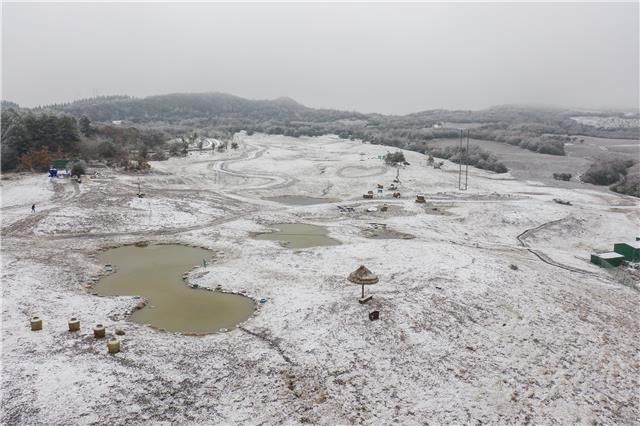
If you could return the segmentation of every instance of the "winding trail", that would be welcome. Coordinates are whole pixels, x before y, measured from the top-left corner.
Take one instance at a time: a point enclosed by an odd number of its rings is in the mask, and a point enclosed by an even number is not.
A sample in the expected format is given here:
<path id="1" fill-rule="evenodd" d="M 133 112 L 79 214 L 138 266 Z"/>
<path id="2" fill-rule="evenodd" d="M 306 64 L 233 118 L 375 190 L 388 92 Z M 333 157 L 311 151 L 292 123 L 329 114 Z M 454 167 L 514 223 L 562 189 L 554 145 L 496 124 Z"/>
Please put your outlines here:
<path id="1" fill-rule="evenodd" d="M 563 218 L 546 222 L 536 227 L 527 229 L 515 237 L 520 244 L 539 259 L 545 263 L 569 271 L 592 276 L 598 276 L 595 273 L 577 268 L 555 261 L 541 251 L 530 248 L 524 240 L 535 232 L 566 220 L 571 216 L 568 216 Z"/>
<path id="2" fill-rule="evenodd" d="M 217 162 L 213 162 L 208 168 L 217 172 L 237 177 L 260 179 L 271 181 L 265 184 L 254 186 L 243 187 L 243 190 L 280 189 L 292 186 L 299 180 L 287 174 L 261 173 L 247 173 L 231 170 L 228 165 L 238 162 L 257 159 L 263 155 L 268 148 L 262 145 L 256 144 L 259 149 L 254 150 L 241 157 L 227 160 L 221 160 Z"/>

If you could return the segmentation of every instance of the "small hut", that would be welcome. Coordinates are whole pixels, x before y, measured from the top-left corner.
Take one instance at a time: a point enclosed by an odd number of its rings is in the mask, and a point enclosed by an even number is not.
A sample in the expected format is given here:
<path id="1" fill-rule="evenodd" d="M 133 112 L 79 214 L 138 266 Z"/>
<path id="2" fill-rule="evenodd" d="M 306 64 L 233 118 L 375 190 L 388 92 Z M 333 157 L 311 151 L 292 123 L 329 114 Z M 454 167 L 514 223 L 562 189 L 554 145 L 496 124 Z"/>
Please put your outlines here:
<path id="1" fill-rule="evenodd" d="M 640 242 L 636 241 L 625 243 L 618 243 L 614 244 L 614 252 L 624 256 L 625 260 L 632 262 L 640 262 Z"/>
<path id="2" fill-rule="evenodd" d="M 608 253 L 591 254 L 590 262 L 604 268 L 608 268 L 620 266 L 625 259 L 623 255 L 615 252 L 606 252 Z"/>
<path id="3" fill-rule="evenodd" d="M 348 280 L 353 283 L 362 285 L 362 298 L 364 298 L 364 286 L 378 283 L 379 280 L 377 276 L 374 274 L 367 268 L 363 265 L 362 265 L 354 271 L 348 276 Z"/>

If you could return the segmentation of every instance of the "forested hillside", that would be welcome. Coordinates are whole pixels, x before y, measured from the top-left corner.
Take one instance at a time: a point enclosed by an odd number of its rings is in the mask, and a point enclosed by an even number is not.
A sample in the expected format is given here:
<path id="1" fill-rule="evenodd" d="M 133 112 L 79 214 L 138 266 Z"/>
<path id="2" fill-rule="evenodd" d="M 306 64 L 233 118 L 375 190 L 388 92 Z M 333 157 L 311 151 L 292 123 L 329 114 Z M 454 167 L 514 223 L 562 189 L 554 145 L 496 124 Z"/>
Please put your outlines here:
<path id="1" fill-rule="evenodd" d="M 252 100 L 221 93 L 173 94 L 137 98 L 126 96 L 100 97 L 29 109 L 21 108 L 12 102 L 2 102 L 2 170 L 31 168 L 47 159 L 62 156 L 127 161 L 131 152 L 143 153 L 150 149 L 167 148 L 166 142 L 173 138 L 192 134 L 196 131 L 209 136 L 229 135 L 241 130 L 298 137 L 334 134 L 346 139 L 358 139 L 372 143 L 385 145 L 457 158 L 454 152 L 432 150 L 428 145 L 430 140 L 458 137 L 460 127 L 468 128 L 471 138 L 501 142 L 536 152 L 555 155 L 565 155 L 565 143 L 578 141 L 581 135 L 607 138 L 640 139 L 639 127 L 607 128 L 583 124 L 571 118 L 577 115 L 583 116 L 624 117 L 620 112 L 588 113 L 563 109 L 502 106 L 479 111 L 454 111 L 440 110 L 424 111 L 401 116 L 309 108 L 289 98 L 270 100 Z M 495 157 L 476 148 L 474 155 L 476 167 L 500 172 L 507 170 Z"/>
<path id="2" fill-rule="evenodd" d="M 211 93 L 209 94 L 173 94 L 136 98 L 125 96 L 101 97 L 81 100 L 70 103 L 45 106 L 35 109 L 35 111 L 48 111 L 53 110 L 77 116 L 86 116 L 93 121 L 128 120 L 134 122 L 164 121 L 174 123 L 181 120 L 198 118 L 215 119 L 246 120 L 319 121 L 329 121 L 355 117 L 366 117 L 362 114 L 339 111 L 308 108 L 289 98 L 281 98 L 273 100 L 250 100 L 222 93 Z"/>

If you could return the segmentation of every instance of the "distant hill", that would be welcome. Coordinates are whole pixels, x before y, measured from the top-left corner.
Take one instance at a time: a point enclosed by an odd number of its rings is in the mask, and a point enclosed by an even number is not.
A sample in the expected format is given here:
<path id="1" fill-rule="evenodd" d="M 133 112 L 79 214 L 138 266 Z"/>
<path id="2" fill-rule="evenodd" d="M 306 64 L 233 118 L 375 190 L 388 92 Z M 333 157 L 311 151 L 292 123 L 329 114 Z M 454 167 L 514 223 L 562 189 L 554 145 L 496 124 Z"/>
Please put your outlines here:
<path id="1" fill-rule="evenodd" d="M 292 123 L 357 123 L 365 127 L 406 128 L 418 129 L 431 128 L 435 124 L 446 123 L 455 128 L 457 123 L 476 123 L 498 129 L 515 126 L 533 133 L 562 133 L 598 135 L 603 136 L 633 138 L 638 132 L 637 128 L 624 131 L 620 129 L 607 129 L 590 125 L 581 125 L 571 118 L 577 116 L 614 117 L 629 118 L 622 112 L 605 111 L 586 113 L 564 108 L 514 105 L 503 105 L 480 110 L 431 110 L 402 115 L 367 114 L 329 109 L 317 109 L 305 106 L 290 98 L 283 97 L 272 100 L 252 100 L 228 94 L 215 92 L 211 93 L 177 93 L 139 98 L 128 96 L 109 96 L 77 100 L 69 103 L 49 105 L 32 109 L 22 108 L 23 111 L 63 113 L 79 118 L 85 116 L 96 122 L 109 122 L 117 120 L 126 120 L 134 123 L 157 122 L 178 123 L 184 120 L 208 120 L 214 125 L 226 124 L 247 125 L 266 122 L 288 125 Z M 19 108 L 18 104 L 2 100 L 2 109 Z"/>
<path id="2" fill-rule="evenodd" d="M 155 121 L 165 121 L 172 122 L 185 119 L 202 118 L 230 118 L 254 120 L 307 121 L 330 121 L 351 118 L 364 118 L 364 114 L 331 110 L 309 108 L 289 98 L 280 98 L 273 100 L 252 100 L 222 93 L 178 93 L 137 98 L 125 96 L 102 97 L 80 100 L 69 103 L 50 105 L 38 108 L 33 111 L 58 111 L 79 117 L 85 115 L 92 121 L 109 122 L 115 120 L 127 120 L 136 122 Z"/>
<path id="3" fill-rule="evenodd" d="M 607 128 L 578 122 L 573 117 L 580 113 L 567 109 L 535 106 L 505 105 L 476 111 L 466 110 L 453 111 L 438 109 L 402 115 L 365 114 L 356 112 L 311 108 L 285 97 L 272 100 L 253 100 L 222 93 L 176 93 L 139 98 L 124 96 L 114 96 L 85 99 L 63 104 L 57 104 L 31 109 L 17 108 L 16 104 L 3 101 L 3 110 L 18 109 L 23 113 L 47 113 L 57 115 L 71 115 L 78 119 L 86 117 L 92 122 L 109 124 L 113 121 L 123 121 L 135 126 L 188 129 L 216 129 L 231 132 L 242 130 L 292 136 L 316 136 L 324 134 L 336 134 L 343 138 L 358 139 L 375 143 L 424 151 L 429 140 L 458 136 L 460 128 L 469 128 L 474 138 L 501 142 L 519 146 L 532 151 L 564 156 L 564 143 L 571 140 L 570 136 L 583 135 L 610 138 L 639 139 L 640 131 L 639 127 Z M 622 117 L 629 122 L 628 115 L 622 112 L 592 112 L 592 116 L 598 118 Z"/>

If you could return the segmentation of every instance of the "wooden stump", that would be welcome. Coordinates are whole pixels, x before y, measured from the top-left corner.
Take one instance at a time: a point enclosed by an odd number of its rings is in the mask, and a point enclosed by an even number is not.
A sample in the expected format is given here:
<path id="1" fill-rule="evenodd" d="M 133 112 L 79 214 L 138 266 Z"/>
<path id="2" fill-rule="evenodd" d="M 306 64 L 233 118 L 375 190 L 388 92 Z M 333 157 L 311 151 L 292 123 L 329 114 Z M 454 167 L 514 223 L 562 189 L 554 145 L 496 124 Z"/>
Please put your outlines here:
<path id="1" fill-rule="evenodd" d="M 73 317 L 69 320 L 68 325 L 69 331 L 72 332 L 79 331 L 80 329 L 80 320 L 74 317 Z"/>
<path id="2" fill-rule="evenodd" d="M 108 353 L 116 353 L 120 352 L 120 342 L 117 338 L 113 337 L 109 339 L 107 343 Z"/>
<path id="3" fill-rule="evenodd" d="M 36 316 L 32 318 L 30 322 L 31 326 L 31 330 L 34 331 L 42 330 L 43 325 L 42 321 L 43 320 Z"/>
<path id="4" fill-rule="evenodd" d="M 95 339 L 96 338 L 104 338 L 106 335 L 106 328 L 101 324 L 97 324 L 93 329 Z"/>

